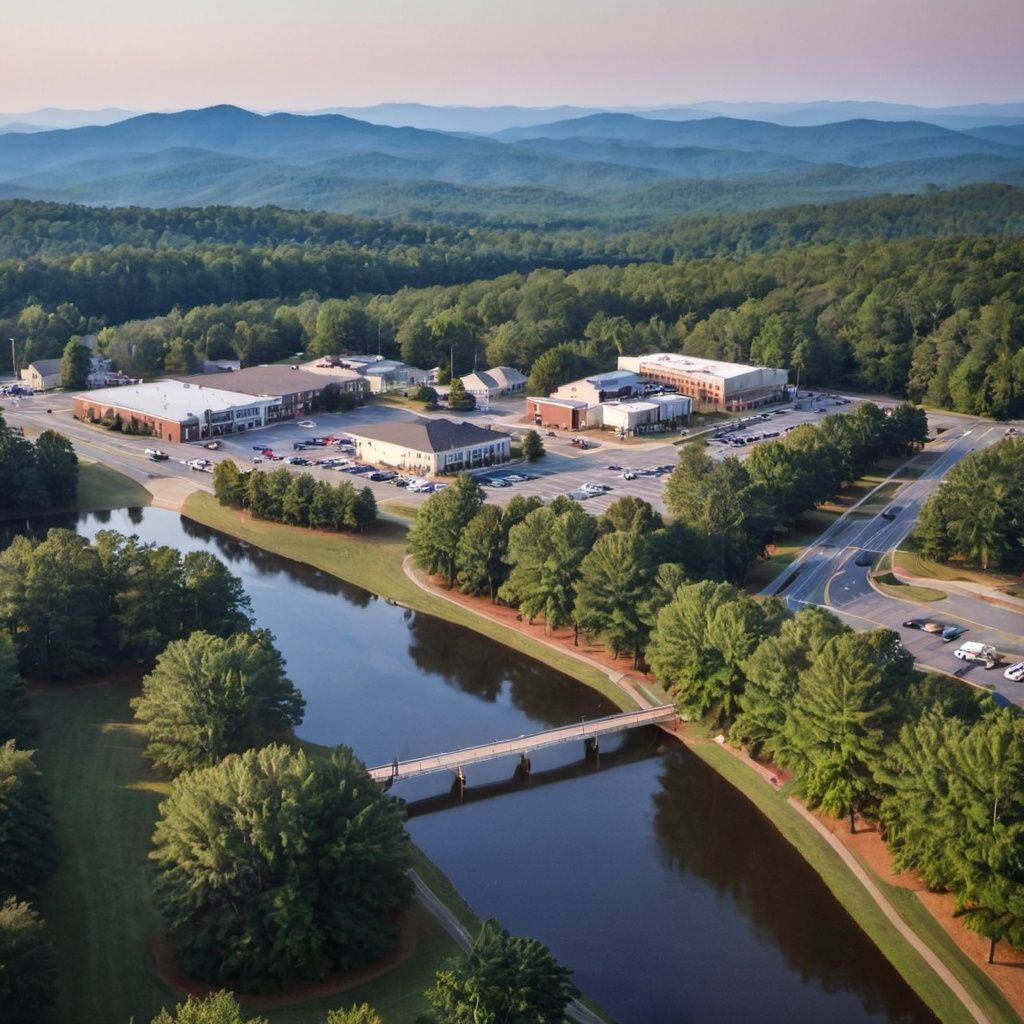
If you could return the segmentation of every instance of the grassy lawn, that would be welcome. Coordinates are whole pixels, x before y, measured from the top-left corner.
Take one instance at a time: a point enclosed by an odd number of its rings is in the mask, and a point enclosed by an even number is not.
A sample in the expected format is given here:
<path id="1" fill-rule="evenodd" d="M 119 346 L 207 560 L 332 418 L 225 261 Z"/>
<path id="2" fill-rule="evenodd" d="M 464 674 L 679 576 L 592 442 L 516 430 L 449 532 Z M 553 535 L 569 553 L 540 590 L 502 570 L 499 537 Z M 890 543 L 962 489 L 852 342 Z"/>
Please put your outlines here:
<path id="1" fill-rule="evenodd" d="M 141 485 L 127 476 L 99 463 L 83 461 L 80 465 L 78 496 L 75 508 L 79 511 L 93 511 L 138 506 L 148 506 L 152 500 L 151 494 Z"/>
<path id="2" fill-rule="evenodd" d="M 878 906 L 849 871 L 837 854 L 825 841 L 787 802 L 784 793 L 768 788 L 752 770 L 714 743 L 697 744 L 690 748 L 751 800 L 795 847 L 820 876 L 844 908 L 877 945 L 907 981 L 944 1023 L 973 1021 L 964 1007 L 918 954 L 893 929 Z M 893 899 L 896 909 L 918 933 L 922 935 L 986 1013 L 991 1021 L 1014 1021 L 1019 1019 L 999 991 L 962 952 L 913 895 L 905 890 L 895 889 L 902 897 Z M 893 888 L 880 886 L 889 896 Z"/>
<path id="3" fill-rule="evenodd" d="M 1013 577 L 993 572 L 986 572 L 975 567 L 966 566 L 960 563 L 942 563 L 925 557 L 919 553 L 898 549 L 895 553 L 895 565 L 912 576 L 940 581 L 977 583 L 994 588 L 1006 588 L 1007 584 L 1013 585 Z"/>
<path id="4" fill-rule="evenodd" d="M 165 1005 L 170 1007 L 182 998 L 162 982 L 154 970 L 147 942 L 159 923 L 151 901 L 147 858 L 158 805 L 168 787 L 143 759 L 144 737 L 132 722 L 128 701 L 138 691 L 138 678 L 125 676 L 93 685 L 40 687 L 32 690 L 30 708 L 40 727 L 39 756 L 55 817 L 60 866 L 41 903 L 57 940 L 60 996 L 49 1020 L 56 1024 L 84 1021 L 148 1022 Z M 328 1009 L 368 1000 L 390 1022 L 409 1024 L 426 1008 L 421 994 L 430 985 L 439 962 L 454 951 L 454 944 L 425 913 L 415 953 L 387 974 L 345 993 L 263 1013 L 275 1024 L 319 1024 Z M 443 875 L 418 853 L 415 865 L 472 931 L 475 920 Z"/>
<path id="5" fill-rule="evenodd" d="M 874 583 L 882 592 L 898 599 L 916 602 L 936 602 L 944 599 L 948 596 L 943 592 L 929 587 L 905 583 L 891 572 L 883 572 L 871 577 Z"/>
<path id="6" fill-rule="evenodd" d="M 817 532 L 805 533 L 798 532 L 791 534 L 776 545 L 771 555 L 755 564 L 751 569 L 744 582 L 744 588 L 751 593 L 757 593 L 789 567 L 805 547 L 813 543 L 817 536 Z"/>
<path id="7" fill-rule="evenodd" d="M 380 520 L 364 535 L 324 533 L 251 519 L 235 510 L 220 506 L 212 496 L 201 492 L 189 496 L 183 513 L 197 521 L 277 554 L 303 562 L 404 605 L 465 626 L 526 654 L 593 687 L 621 707 L 627 708 L 623 694 L 611 684 L 605 673 L 523 634 L 424 591 L 409 579 L 403 570 L 407 527 L 398 521 Z"/>

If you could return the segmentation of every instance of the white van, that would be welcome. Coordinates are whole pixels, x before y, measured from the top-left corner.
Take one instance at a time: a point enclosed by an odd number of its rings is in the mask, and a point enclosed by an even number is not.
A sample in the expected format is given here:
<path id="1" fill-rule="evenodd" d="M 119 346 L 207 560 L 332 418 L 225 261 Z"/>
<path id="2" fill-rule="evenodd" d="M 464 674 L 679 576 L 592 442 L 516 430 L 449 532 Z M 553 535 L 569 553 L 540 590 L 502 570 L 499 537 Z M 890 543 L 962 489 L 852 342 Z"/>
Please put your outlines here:
<path id="1" fill-rule="evenodd" d="M 998 663 L 999 657 L 997 650 L 992 646 L 978 642 L 969 641 L 962 644 L 960 648 L 954 651 L 954 656 L 960 660 L 984 662 L 989 669 Z"/>

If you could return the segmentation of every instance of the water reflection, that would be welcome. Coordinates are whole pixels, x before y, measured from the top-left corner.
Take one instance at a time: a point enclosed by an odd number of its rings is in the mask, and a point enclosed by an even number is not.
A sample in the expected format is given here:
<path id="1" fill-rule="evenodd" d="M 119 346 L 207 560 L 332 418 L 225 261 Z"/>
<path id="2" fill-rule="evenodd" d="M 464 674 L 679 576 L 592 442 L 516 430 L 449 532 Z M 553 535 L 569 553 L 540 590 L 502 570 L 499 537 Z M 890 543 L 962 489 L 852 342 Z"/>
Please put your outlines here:
<path id="1" fill-rule="evenodd" d="M 654 828 L 662 861 L 685 879 L 698 879 L 720 899 L 725 898 L 738 907 L 755 930 L 757 942 L 773 945 L 805 982 L 819 984 L 827 992 L 857 991 L 865 1010 L 872 1015 L 887 1013 L 889 1020 L 911 1021 L 932 1020 L 932 1015 L 902 983 L 895 969 L 884 959 L 879 965 L 876 950 L 830 895 L 822 880 L 800 859 L 793 847 L 765 822 L 759 811 L 734 788 L 726 785 L 701 759 L 678 747 L 667 752 L 654 794 Z M 893 994 L 902 989 L 907 998 L 899 1001 Z M 807 918 L 808 903 L 814 907 L 813 919 Z M 800 899 L 793 898 L 796 885 L 802 890 Z"/>
<path id="2" fill-rule="evenodd" d="M 624 1024 L 677 1024 L 681 1021 L 927 1021 L 931 1016 L 793 850 L 746 800 L 696 758 L 649 731 L 604 744 L 598 770 L 582 761 L 582 749 L 572 744 L 535 753 L 533 784 L 511 783 L 514 761 L 473 765 L 464 804 L 441 813 L 425 813 L 409 821 L 414 838 L 452 879 L 482 917 L 496 914 L 513 932 L 536 935 L 576 972 L 576 982 Z M 405 610 L 306 566 L 284 560 L 163 510 L 149 509 L 83 516 L 76 527 L 87 537 L 106 526 L 185 550 L 208 549 L 221 556 L 242 579 L 258 622 L 272 631 L 308 706 L 301 738 L 326 744 L 349 743 L 368 764 L 464 747 L 610 713 L 612 705 L 574 680 L 467 629 Z M 445 791 L 450 780 L 438 776 L 396 785 L 396 794 L 410 801 Z M 74 517 L 32 523 L 38 535 L 53 525 L 75 527 Z M 422 809 L 438 809 L 446 798 L 431 798 Z"/>

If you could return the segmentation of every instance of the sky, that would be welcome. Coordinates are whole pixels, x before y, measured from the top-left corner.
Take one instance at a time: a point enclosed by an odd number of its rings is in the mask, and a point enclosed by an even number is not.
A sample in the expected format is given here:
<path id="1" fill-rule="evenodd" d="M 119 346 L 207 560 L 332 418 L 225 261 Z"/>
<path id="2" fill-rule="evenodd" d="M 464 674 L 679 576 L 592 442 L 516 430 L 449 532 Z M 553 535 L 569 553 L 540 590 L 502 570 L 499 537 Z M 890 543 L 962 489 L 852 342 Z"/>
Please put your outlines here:
<path id="1" fill-rule="evenodd" d="M 480 105 L 494 104 L 632 106 L 718 101 L 882 100 L 932 106 L 1024 100 L 1024 2 L 1020 0 L 358 0 L 0 0 L 5 47 L 0 66 L 0 112 L 30 111 L 45 106 L 155 110 L 233 103 L 259 110 L 368 105 L 387 101 Z"/>

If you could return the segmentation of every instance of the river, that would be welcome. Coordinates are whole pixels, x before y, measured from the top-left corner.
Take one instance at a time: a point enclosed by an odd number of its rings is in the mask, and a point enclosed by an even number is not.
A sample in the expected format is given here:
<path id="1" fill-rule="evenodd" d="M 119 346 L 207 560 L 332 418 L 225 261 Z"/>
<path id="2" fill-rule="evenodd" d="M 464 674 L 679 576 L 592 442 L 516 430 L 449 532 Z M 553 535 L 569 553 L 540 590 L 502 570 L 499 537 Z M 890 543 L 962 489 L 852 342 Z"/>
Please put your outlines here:
<path id="1" fill-rule="evenodd" d="M 445 790 L 452 780 L 439 775 L 399 783 L 393 793 L 410 802 L 412 839 L 446 872 L 481 917 L 496 916 L 511 932 L 539 937 L 571 969 L 578 986 L 623 1024 L 756 1021 L 929 1021 L 935 1019 L 799 856 L 748 801 L 687 750 L 654 729 L 603 742 L 599 760 L 589 764 L 574 744 L 534 753 L 532 783 L 513 782 L 514 761 L 470 766 L 464 802 Z M 149 509 L 82 515 L 76 528 L 86 536 L 108 527 L 187 550 L 210 549 L 223 558 L 243 581 L 259 624 L 271 630 L 308 705 L 299 736 L 322 744 L 348 743 L 368 765 L 510 737 L 615 711 L 607 701 L 569 677 L 462 627 L 404 609 L 308 567 L 279 558 L 166 511 Z"/>

